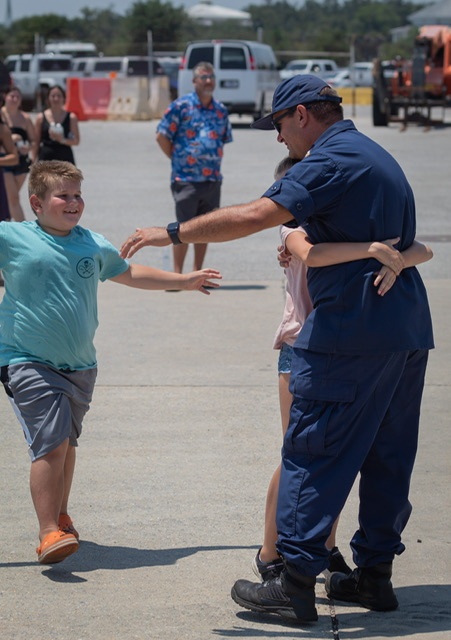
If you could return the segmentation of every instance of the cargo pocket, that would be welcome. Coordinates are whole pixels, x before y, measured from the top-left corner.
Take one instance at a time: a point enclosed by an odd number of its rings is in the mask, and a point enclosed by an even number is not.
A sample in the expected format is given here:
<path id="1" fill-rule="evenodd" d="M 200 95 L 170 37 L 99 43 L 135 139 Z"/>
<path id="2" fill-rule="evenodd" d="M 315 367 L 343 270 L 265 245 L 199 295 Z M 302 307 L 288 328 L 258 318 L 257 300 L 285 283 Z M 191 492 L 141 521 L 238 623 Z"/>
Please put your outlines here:
<path id="1" fill-rule="evenodd" d="M 320 377 L 304 376 L 298 376 L 292 381 L 293 401 L 289 427 L 286 434 L 284 445 L 286 451 L 300 455 L 315 456 L 320 455 L 335 456 L 346 439 L 347 423 L 345 412 L 347 406 L 355 400 L 357 384 L 353 381 Z"/>

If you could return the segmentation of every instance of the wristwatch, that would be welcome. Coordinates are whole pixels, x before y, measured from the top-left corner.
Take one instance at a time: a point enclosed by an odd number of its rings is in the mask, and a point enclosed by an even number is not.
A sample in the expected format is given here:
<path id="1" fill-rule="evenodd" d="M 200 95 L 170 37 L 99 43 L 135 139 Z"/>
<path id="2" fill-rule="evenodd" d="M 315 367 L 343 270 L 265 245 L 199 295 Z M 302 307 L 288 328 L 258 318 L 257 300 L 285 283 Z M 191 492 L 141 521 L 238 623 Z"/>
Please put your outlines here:
<path id="1" fill-rule="evenodd" d="M 172 222 L 167 225 L 166 229 L 169 236 L 171 240 L 174 245 L 177 245 L 182 243 L 178 235 L 180 227 L 180 223 L 178 221 L 176 222 Z"/>

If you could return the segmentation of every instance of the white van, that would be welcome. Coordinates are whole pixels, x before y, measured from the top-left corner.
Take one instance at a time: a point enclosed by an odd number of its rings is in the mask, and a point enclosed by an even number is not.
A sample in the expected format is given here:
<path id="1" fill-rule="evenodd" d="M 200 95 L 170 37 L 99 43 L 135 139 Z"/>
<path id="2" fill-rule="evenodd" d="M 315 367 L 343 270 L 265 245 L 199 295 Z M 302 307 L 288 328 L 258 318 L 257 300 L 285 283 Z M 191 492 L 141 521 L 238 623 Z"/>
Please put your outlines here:
<path id="1" fill-rule="evenodd" d="M 114 78 L 141 77 L 148 77 L 149 71 L 149 58 L 137 56 L 105 56 L 101 57 L 72 58 L 72 71 L 71 75 L 77 77 L 101 78 L 110 77 Z M 164 70 L 156 58 L 153 58 L 153 76 L 160 76 L 165 75 Z"/>
<path id="2" fill-rule="evenodd" d="M 223 103 L 230 113 L 243 114 L 251 114 L 255 120 L 271 111 L 271 107 L 273 94 L 280 81 L 275 54 L 270 46 L 253 41 L 235 40 L 209 40 L 188 43 L 180 66 L 178 78 L 178 95 L 181 96 L 193 91 L 193 68 L 200 62 L 209 62 L 214 66 L 216 77 L 216 88 L 214 94 L 215 99 Z"/>

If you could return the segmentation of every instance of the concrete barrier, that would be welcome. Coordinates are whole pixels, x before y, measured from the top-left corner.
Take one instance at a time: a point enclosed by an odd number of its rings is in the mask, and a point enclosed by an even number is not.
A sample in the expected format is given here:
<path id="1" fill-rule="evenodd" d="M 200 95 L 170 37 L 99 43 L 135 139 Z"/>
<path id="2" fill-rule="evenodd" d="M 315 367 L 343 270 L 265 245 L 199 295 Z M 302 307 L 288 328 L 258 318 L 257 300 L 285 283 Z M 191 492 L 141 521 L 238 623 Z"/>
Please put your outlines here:
<path id="1" fill-rule="evenodd" d="M 169 86 L 169 82 L 166 76 L 158 77 L 152 78 L 149 91 L 149 82 L 147 78 L 116 78 L 112 80 L 112 87 L 111 98 L 108 110 L 108 120 L 150 120 L 154 118 L 161 118 L 170 101 Z"/>
<path id="2" fill-rule="evenodd" d="M 67 92 L 66 109 L 76 114 L 79 120 L 88 120 L 92 119 L 107 120 L 108 109 L 111 99 L 111 86 L 112 80 L 108 78 L 68 78 L 67 83 Z"/>
<path id="3" fill-rule="evenodd" d="M 149 102 L 152 118 L 161 118 L 171 101 L 170 90 L 170 82 L 168 76 L 160 76 L 152 78 L 150 88 L 150 95 Z"/>
<path id="4" fill-rule="evenodd" d="M 116 78 L 112 80 L 112 86 L 111 97 L 108 109 L 108 120 L 151 120 L 151 110 L 149 104 L 148 78 L 133 77 L 131 78 Z"/>

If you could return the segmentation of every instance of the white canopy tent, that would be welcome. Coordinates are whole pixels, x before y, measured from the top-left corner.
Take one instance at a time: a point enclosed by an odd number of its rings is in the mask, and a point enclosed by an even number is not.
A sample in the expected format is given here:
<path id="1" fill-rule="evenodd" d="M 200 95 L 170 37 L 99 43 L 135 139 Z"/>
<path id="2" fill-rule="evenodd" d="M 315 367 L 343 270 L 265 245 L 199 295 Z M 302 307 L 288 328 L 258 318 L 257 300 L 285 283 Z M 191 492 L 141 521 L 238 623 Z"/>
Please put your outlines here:
<path id="1" fill-rule="evenodd" d="M 232 9 L 218 5 L 213 5 L 211 0 L 201 0 L 199 3 L 187 9 L 186 11 L 190 18 L 206 26 L 210 26 L 215 22 L 219 22 L 231 20 L 239 22 L 243 26 L 251 26 L 252 24 L 251 14 L 243 11 Z"/>

